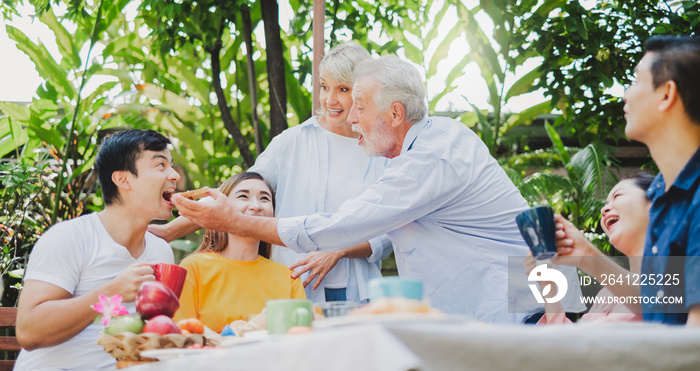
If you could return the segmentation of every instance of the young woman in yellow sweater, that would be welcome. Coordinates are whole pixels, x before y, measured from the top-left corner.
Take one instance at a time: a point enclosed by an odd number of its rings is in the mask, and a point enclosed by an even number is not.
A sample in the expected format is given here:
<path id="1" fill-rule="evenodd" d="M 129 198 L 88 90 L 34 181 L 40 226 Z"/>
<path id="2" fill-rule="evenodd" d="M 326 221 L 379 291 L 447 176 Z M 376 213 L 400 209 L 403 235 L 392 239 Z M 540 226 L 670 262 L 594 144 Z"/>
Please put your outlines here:
<path id="1" fill-rule="evenodd" d="M 207 229 L 202 243 L 196 252 L 185 258 L 180 265 L 188 270 L 187 278 L 180 299 L 180 307 L 174 317 L 175 321 L 190 318 L 197 318 L 206 326 L 215 331 L 221 332 L 224 326 L 247 315 L 260 313 L 268 300 L 291 298 L 305 298 L 304 288 L 300 278 L 292 279 L 290 269 L 285 265 L 269 260 L 270 245 L 261 241 Z M 228 196 L 229 202 L 246 214 L 270 217 L 274 214 L 274 194 L 269 185 L 259 174 L 251 172 L 243 172 L 232 177 L 221 185 L 220 191 Z"/>

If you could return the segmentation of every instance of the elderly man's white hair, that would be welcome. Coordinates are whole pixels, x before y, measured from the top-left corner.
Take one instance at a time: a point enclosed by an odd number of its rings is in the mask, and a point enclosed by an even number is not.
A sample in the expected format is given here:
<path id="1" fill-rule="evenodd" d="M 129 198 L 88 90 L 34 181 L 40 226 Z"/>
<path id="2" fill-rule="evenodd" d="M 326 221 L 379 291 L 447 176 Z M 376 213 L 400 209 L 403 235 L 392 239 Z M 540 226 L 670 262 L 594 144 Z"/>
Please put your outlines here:
<path id="1" fill-rule="evenodd" d="M 392 103 L 397 102 L 404 106 L 405 114 L 405 120 L 412 123 L 419 121 L 427 115 L 428 108 L 426 98 L 426 92 L 419 72 L 413 65 L 393 55 L 389 55 L 373 59 L 367 59 L 359 63 L 354 69 L 355 81 L 364 85 L 368 81 L 378 81 L 379 87 L 373 98 L 375 103 L 380 111 L 386 111 Z"/>

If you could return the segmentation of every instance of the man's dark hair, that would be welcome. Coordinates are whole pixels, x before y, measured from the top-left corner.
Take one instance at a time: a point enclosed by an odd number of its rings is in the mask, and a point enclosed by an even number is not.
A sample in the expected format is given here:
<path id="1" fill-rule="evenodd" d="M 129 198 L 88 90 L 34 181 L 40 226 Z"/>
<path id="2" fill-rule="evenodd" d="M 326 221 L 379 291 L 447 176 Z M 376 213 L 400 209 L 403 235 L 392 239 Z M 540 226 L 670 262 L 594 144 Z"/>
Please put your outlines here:
<path id="1" fill-rule="evenodd" d="M 136 161 L 141 152 L 145 150 L 157 152 L 166 149 L 171 140 L 161 134 L 153 130 L 143 130 L 129 129 L 112 134 L 105 138 L 99 150 L 95 163 L 95 167 L 102 189 L 102 194 L 105 205 L 109 205 L 120 199 L 116 185 L 112 180 L 112 174 L 116 171 L 128 170 L 137 177 Z"/>
<path id="2" fill-rule="evenodd" d="M 675 82 L 686 112 L 692 121 L 700 125 L 700 77 L 700 37 L 675 35 L 660 35 L 649 38 L 645 43 L 645 52 L 653 52 L 655 56 L 650 69 L 653 77 L 654 89 L 670 80 Z"/>

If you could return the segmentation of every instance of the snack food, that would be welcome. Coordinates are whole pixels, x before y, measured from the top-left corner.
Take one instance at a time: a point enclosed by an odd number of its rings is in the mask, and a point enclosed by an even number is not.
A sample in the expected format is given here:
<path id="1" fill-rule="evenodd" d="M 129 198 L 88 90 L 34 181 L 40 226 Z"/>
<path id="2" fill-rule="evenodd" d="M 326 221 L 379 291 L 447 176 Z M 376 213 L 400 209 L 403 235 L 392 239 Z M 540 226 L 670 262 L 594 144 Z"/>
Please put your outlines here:
<path id="1" fill-rule="evenodd" d="M 232 322 L 228 325 L 230 329 L 237 336 L 242 336 L 247 332 L 262 330 L 266 330 L 266 314 L 264 308 L 260 314 L 251 315 L 249 320 L 236 320 Z"/>
<path id="2" fill-rule="evenodd" d="M 208 188 L 206 187 L 202 188 L 183 192 L 177 193 L 180 195 L 191 200 L 194 200 L 205 197 L 208 195 Z"/>
<path id="3" fill-rule="evenodd" d="M 373 301 L 361 307 L 354 309 L 347 314 L 352 315 L 369 315 L 391 313 L 416 313 L 433 314 L 442 313 L 438 310 L 430 307 L 427 303 L 413 299 L 408 299 L 400 297 L 394 297 L 390 298 L 381 298 Z"/>

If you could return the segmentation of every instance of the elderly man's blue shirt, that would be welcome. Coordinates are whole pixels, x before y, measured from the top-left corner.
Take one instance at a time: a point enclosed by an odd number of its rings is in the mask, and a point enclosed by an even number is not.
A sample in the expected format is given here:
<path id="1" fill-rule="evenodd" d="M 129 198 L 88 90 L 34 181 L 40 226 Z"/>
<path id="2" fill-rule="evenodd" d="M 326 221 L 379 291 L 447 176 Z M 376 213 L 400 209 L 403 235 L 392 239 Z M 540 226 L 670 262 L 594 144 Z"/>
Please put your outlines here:
<path id="1" fill-rule="evenodd" d="M 313 251 L 322 246 L 340 248 L 350 246 L 386 232 L 393 245 L 400 276 L 420 278 L 424 282 L 426 295 L 431 305 L 447 313 L 467 314 L 486 322 L 521 322 L 526 314 L 541 310 L 527 286 L 527 276 L 522 269 L 522 259 L 528 250 L 515 224 L 515 215 L 529 206 L 477 135 L 462 124 L 450 118 L 430 117 L 415 123 L 405 137 L 400 155 L 390 160 L 382 176 L 359 197 L 345 202 L 335 214 L 317 214 L 305 217 L 279 219 L 278 233 L 285 245 L 297 251 Z M 509 299 L 517 303 L 529 300 L 535 305 L 510 310 Z M 508 281 L 510 272 L 519 277 L 521 285 L 511 289 Z M 509 256 L 521 257 L 514 269 L 509 269 Z"/>
<path id="2" fill-rule="evenodd" d="M 644 320 L 669 324 L 684 324 L 687 319 L 687 312 L 691 306 L 700 304 L 700 148 L 685 166 L 672 186 L 665 192 L 666 184 L 663 176 L 659 174 L 646 193 L 652 201 L 649 224 L 646 236 L 642 274 L 649 278 L 652 274 L 668 284 L 642 285 L 641 292 L 644 300 L 642 304 Z M 668 303 L 678 297 L 682 297 L 682 305 Z M 674 273 L 679 279 L 679 284 L 673 284 Z M 667 303 L 657 303 L 665 299 Z"/>

